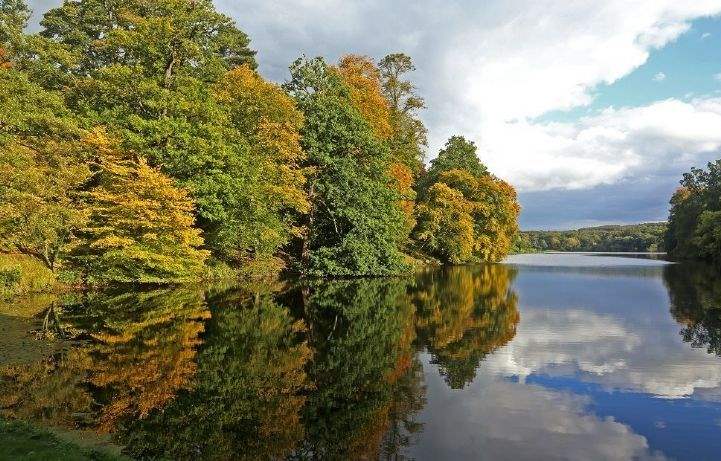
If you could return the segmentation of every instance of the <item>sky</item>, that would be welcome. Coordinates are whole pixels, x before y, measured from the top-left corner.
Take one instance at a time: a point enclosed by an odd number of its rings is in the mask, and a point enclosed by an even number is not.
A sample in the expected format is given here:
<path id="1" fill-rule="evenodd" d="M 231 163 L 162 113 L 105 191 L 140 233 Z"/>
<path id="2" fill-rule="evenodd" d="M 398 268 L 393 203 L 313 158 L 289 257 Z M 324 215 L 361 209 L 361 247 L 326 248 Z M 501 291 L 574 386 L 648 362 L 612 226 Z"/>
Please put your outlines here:
<path id="1" fill-rule="evenodd" d="M 429 131 L 428 161 L 433 159 L 448 137 L 458 134 L 477 142 L 480 159 L 498 176 L 516 186 L 522 206 L 520 222 L 523 229 L 566 229 L 589 225 L 659 221 L 667 218 L 668 201 L 683 172 L 721 157 L 721 0 L 482 0 L 233 0 L 215 0 L 217 8 L 232 17 L 251 38 L 263 76 L 279 83 L 288 79 L 288 65 L 300 55 L 324 57 L 331 63 L 348 52 L 379 58 L 396 51 L 411 55 L 418 70 L 412 76 L 428 107 L 421 115 Z M 60 0 L 29 0 L 37 16 Z"/>

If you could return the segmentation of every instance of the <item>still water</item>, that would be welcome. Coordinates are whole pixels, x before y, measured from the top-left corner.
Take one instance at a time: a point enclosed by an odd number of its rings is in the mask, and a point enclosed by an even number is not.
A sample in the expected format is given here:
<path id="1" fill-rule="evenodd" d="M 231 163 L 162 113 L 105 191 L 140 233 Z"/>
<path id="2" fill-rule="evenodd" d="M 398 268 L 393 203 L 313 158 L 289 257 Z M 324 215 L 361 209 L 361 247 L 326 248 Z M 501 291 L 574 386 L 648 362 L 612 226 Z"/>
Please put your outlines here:
<path id="1" fill-rule="evenodd" d="M 514 255 L 504 264 L 429 270 L 410 278 L 274 284 L 229 288 L 168 290 L 136 293 L 110 293 L 28 300 L 1 308 L 3 338 L 0 342 L 0 415 L 62 430 L 82 431 L 122 447 L 130 457 L 146 459 L 522 459 L 689 459 L 721 459 L 721 275 L 708 267 L 667 263 L 657 258 L 615 255 Z"/>

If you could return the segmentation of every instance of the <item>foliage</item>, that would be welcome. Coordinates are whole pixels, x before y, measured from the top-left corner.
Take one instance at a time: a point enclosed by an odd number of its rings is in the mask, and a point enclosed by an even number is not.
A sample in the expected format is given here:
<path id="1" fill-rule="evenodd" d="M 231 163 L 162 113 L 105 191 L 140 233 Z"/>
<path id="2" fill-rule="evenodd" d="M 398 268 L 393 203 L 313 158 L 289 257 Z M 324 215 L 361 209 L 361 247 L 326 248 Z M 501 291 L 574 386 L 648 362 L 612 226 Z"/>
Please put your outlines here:
<path id="1" fill-rule="evenodd" d="M 34 293 L 51 291 L 56 285 L 56 277 L 47 267 L 35 258 L 24 255 L 0 254 L 0 299 L 8 298 L 19 295 L 25 295 Z"/>
<path id="2" fill-rule="evenodd" d="M 115 150 L 111 142 L 99 131 L 90 142 L 94 143 L 100 156 L 97 166 L 99 170 L 94 179 L 98 184 L 87 195 L 87 205 L 90 211 L 89 224 L 81 230 L 83 241 L 74 252 L 75 261 L 88 271 L 90 281 L 101 283 L 113 282 L 176 283 L 200 278 L 203 270 L 203 263 L 210 253 L 199 248 L 203 243 L 200 230 L 192 226 L 194 205 L 187 193 L 175 185 L 172 180 L 148 165 L 145 161 L 128 158 Z"/>
<path id="3" fill-rule="evenodd" d="M 338 70 L 343 81 L 349 90 L 351 102 L 373 129 L 374 134 L 378 139 L 385 140 L 392 136 L 393 130 L 391 123 L 391 112 L 388 101 L 382 93 L 381 73 L 369 56 L 347 55 L 342 57 L 338 66 Z"/>
<path id="4" fill-rule="evenodd" d="M 248 49 L 249 39 L 242 31 L 238 30 L 230 18 L 217 12 L 210 0 L 155 0 L 149 1 L 137 0 L 115 1 L 91 0 L 73 1 L 65 0 L 61 6 L 47 12 L 41 22 L 43 28 L 41 35 L 74 50 L 82 58 L 73 72 L 79 75 L 85 75 L 101 68 L 117 64 L 131 68 L 140 68 L 144 76 L 159 78 L 164 86 L 169 87 L 176 76 L 192 77 L 207 81 L 214 81 L 227 70 L 241 64 L 255 65 L 254 52 Z"/>
<path id="5" fill-rule="evenodd" d="M 703 259 L 717 263 L 721 262 L 721 159 L 708 164 L 707 170 L 692 168 L 691 172 L 684 174 L 681 183 L 681 187 L 674 194 L 671 200 L 671 207 L 667 232 L 665 238 L 668 251 L 672 256 L 683 258 L 694 258 Z"/>
<path id="6" fill-rule="evenodd" d="M 247 136 L 249 145 L 248 158 L 250 164 L 243 182 L 243 207 L 237 207 L 230 217 L 232 221 L 225 220 L 216 232 L 220 234 L 215 240 L 229 244 L 236 254 L 234 260 L 247 264 L 254 260 L 256 264 L 268 262 L 279 248 L 288 243 L 290 237 L 300 235 L 303 231 L 297 224 L 297 218 L 308 211 L 309 205 L 304 189 L 306 171 L 299 167 L 305 159 L 305 153 L 301 148 L 299 131 L 303 124 L 303 115 L 280 87 L 264 81 L 247 66 L 241 66 L 227 73 L 216 86 L 215 94 L 221 104 L 230 115 L 233 126 Z M 229 254 L 232 250 L 228 249 L 224 253 Z"/>
<path id="7" fill-rule="evenodd" d="M 419 110 L 425 108 L 425 102 L 417 93 L 416 89 L 411 81 L 405 79 L 406 75 L 415 70 L 412 60 L 409 56 L 401 53 L 394 53 L 386 56 L 378 63 L 383 94 L 388 102 L 390 109 L 390 118 L 392 135 L 389 141 L 391 156 L 397 162 L 405 165 L 417 176 L 423 169 L 424 149 L 427 144 L 427 130 L 417 114 Z"/>
<path id="8" fill-rule="evenodd" d="M 311 207 L 307 220 L 307 234 L 304 239 L 302 255 L 307 264 L 307 273 L 315 275 L 383 275 L 405 271 L 398 245 L 404 241 L 404 219 L 396 192 L 390 187 L 391 181 L 388 175 L 388 152 L 373 135 L 371 128 L 352 104 L 348 89 L 336 74 L 320 58 L 313 60 L 297 60 L 291 68 L 292 79 L 286 85 L 287 90 L 294 96 L 305 117 L 301 143 L 308 155 L 308 165 L 314 172 L 309 181 L 308 192 Z"/>
<path id="9" fill-rule="evenodd" d="M 22 36 L 24 28 L 27 26 L 31 13 L 26 3 L 22 0 L 0 0 L 0 47 L 7 46 L 11 48 L 18 43 Z"/>
<path id="10" fill-rule="evenodd" d="M 593 227 L 567 231 L 522 231 L 515 252 L 552 251 L 622 252 L 652 252 L 663 251 L 663 241 L 667 223 L 645 223 L 633 225 L 612 225 Z"/>
<path id="11" fill-rule="evenodd" d="M 476 178 L 464 188 L 463 221 L 473 220 L 473 238 L 444 258 L 450 263 L 494 259 L 506 252 L 511 230 L 513 191 L 491 177 L 480 163 L 470 164 L 476 147 L 455 137 L 420 185 L 427 134 L 418 112 L 426 106 L 409 77 L 415 68 L 409 55 L 390 54 L 376 63 L 368 57 L 347 54 L 337 66 L 327 66 L 322 59 L 299 59 L 290 66 L 290 79 L 283 87 L 264 80 L 257 72 L 249 37 L 207 0 L 67 0 L 43 14 L 40 33 L 25 33 L 30 11 L 22 0 L 1 0 L 0 9 L 0 251 L 34 256 L 62 277 L 93 283 L 179 283 L 206 276 L 269 276 L 286 269 L 314 276 L 380 276 L 408 272 L 406 252 L 421 253 L 409 237 L 418 224 L 437 233 L 430 239 L 452 247 L 460 240 L 445 225 L 456 216 L 441 200 L 416 210 L 442 173 L 461 168 Z M 17 273 L 4 271 L 5 286 L 12 285 Z M 215 271 L 203 266 L 209 258 Z M 432 244 L 429 251 L 443 253 Z"/>
<path id="12" fill-rule="evenodd" d="M 417 225 L 413 235 L 422 249 L 446 262 L 455 264 L 479 261 L 498 261 L 509 252 L 517 231 L 517 218 L 520 210 L 513 187 L 489 174 L 476 155 L 476 149 L 474 145 L 460 137 L 452 137 L 421 181 L 421 200 L 417 208 Z"/>
<path id="13" fill-rule="evenodd" d="M 78 205 L 75 194 L 88 180 L 90 172 L 84 160 L 86 154 L 75 119 L 65 106 L 59 95 L 45 90 L 28 80 L 27 75 L 12 69 L 0 70 L 0 144 L 3 154 L 0 158 L 0 245 L 5 252 L 18 252 L 38 258 L 50 269 L 54 270 L 61 253 L 74 236 L 74 231 L 85 223 L 86 213 Z"/>

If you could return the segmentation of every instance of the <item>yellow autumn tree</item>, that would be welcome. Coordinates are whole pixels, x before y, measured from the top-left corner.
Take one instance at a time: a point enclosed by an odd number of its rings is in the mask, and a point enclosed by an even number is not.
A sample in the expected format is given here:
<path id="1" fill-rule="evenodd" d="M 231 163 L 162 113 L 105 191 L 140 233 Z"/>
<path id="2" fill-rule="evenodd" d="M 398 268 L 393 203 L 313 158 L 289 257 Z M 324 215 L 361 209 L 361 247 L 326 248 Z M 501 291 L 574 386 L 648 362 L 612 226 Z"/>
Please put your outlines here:
<path id="1" fill-rule="evenodd" d="M 209 255 L 208 251 L 201 249 L 203 242 L 200 230 L 194 227 L 194 204 L 186 191 L 175 185 L 171 179 L 144 161 L 122 153 L 102 131 L 94 131 L 87 136 L 86 142 L 94 147 L 97 157 L 95 179 L 98 185 L 86 193 L 86 202 L 90 215 L 89 225 L 81 230 L 83 241 L 74 252 L 76 262 L 85 269 L 89 281 L 95 283 L 114 283 L 133 282 L 163 284 L 183 282 L 199 278 L 204 271 L 204 262 Z"/>
<path id="2" fill-rule="evenodd" d="M 448 142 L 437 158 L 432 161 L 431 166 L 420 182 L 421 200 L 417 207 L 417 225 L 413 233 L 422 250 L 446 262 L 457 264 L 461 263 L 500 260 L 509 252 L 518 230 L 517 218 L 520 210 L 515 189 L 508 183 L 490 174 L 477 157 L 475 144 L 455 135 Z"/>
<path id="3" fill-rule="evenodd" d="M 386 140 L 393 135 L 390 117 L 390 107 L 382 92 L 380 72 L 370 57 L 349 54 L 342 57 L 337 68 L 342 80 L 349 89 L 352 104 L 369 124 L 378 139 Z"/>

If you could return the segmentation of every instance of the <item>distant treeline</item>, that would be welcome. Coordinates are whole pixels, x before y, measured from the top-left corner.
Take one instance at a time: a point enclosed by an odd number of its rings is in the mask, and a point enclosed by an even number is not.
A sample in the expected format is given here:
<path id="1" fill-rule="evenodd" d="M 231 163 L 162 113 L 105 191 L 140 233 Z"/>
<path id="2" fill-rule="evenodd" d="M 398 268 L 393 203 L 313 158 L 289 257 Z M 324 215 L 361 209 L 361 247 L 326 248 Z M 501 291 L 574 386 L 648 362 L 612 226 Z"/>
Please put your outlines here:
<path id="1" fill-rule="evenodd" d="M 520 233 L 514 247 L 514 252 L 553 251 L 633 252 L 655 252 L 664 250 L 664 234 L 666 230 L 666 223 L 644 223 L 633 225 L 612 225 L 584 228 L 566 231 L 525 231 Z"/>

